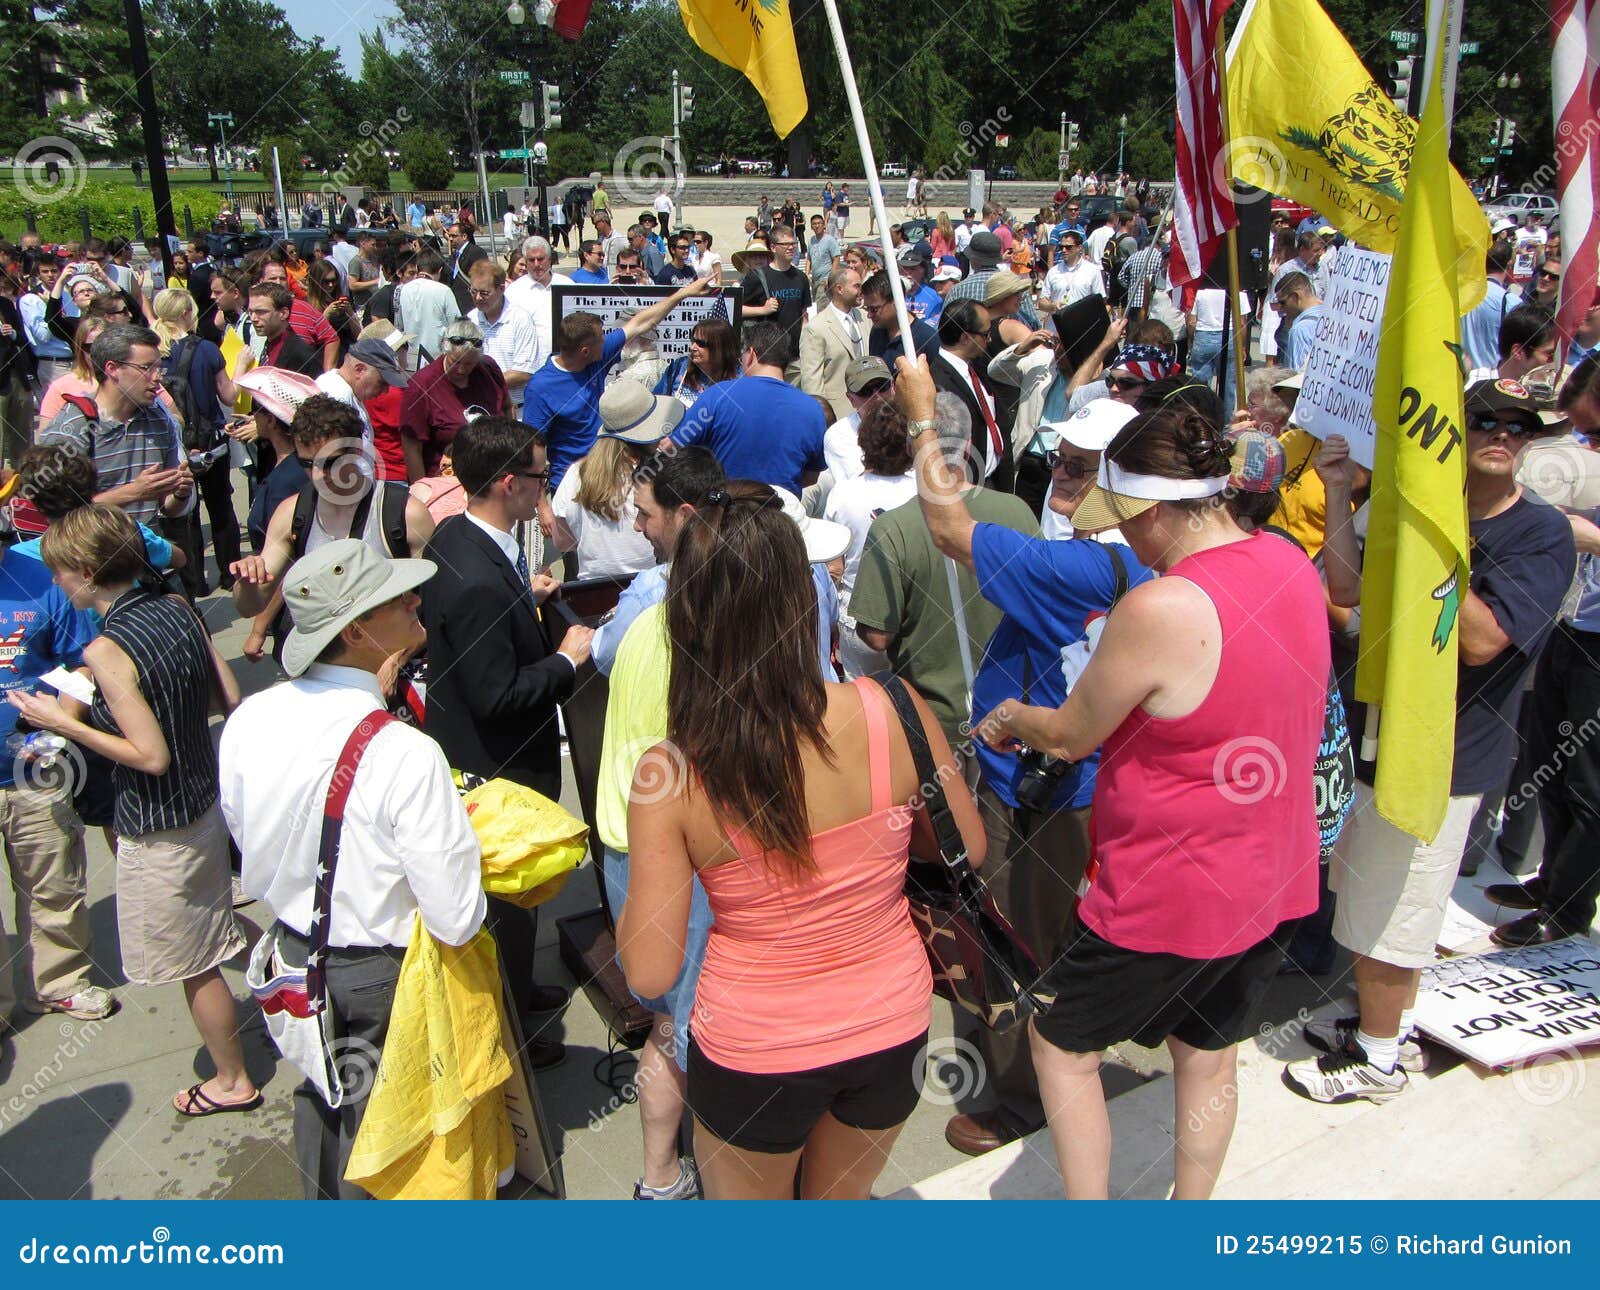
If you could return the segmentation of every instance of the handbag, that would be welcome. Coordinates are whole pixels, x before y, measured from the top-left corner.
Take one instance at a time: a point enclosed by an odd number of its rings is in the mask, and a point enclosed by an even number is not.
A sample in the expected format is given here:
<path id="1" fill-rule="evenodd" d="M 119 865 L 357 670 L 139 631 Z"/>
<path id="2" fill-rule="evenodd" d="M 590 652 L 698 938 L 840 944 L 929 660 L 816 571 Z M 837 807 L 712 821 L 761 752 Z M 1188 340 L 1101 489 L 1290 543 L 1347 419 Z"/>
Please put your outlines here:
<path id="1" fill-rule="evenodd" d="M 937 840 L 939 855 L 933 858 L 912 857 L 908 864 L 905 891 L 914 925 L 924 942 L 933 973 L 934 990 L 996 1032 L 1005 1032 L 1048 1006 L 1048 1000 L 1036 990 L 1041 969 L 973 872 L 957 824 L 951 814 L 920 717 L 902 680 L 891 675 L 881 683 L 897 713 L 911 749 L 920 784 L 919 792 Z"/>
<path id="2" fill-rule="evenodd" d="M 270 1038 L 280 1054 L 308 1079 L 331 1110 L 341 1106 L 344 1092 L 328 1010 L 324 966 L 329 946 L 332 889 L 341 846 L 343 818 L 359 760 L 374 736 L 396 718 L 380 709 L 363 718 L 348 738 L 334 767 L 324 808 L 307 964 L 303 969 L 286 964 L 278 950 L 278 925 L 259 939 L 252 953 L 244 980 L 260 1006 Z"/>

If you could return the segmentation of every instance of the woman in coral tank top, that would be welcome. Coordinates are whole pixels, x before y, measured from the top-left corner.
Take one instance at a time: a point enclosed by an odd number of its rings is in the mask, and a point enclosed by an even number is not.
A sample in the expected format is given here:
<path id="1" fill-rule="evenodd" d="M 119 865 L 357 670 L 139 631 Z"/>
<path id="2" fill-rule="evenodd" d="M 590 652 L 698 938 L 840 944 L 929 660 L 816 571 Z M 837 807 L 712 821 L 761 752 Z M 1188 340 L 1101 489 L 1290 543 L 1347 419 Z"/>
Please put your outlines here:
<path id="1" fill-rule="evenodd" d="M 1329 676 L 1329 641 L 1322 588 L 1314 567 L 1294 544 L 1240 529 L 1224 505 L 1231 447 L 1219 424 L 1194 409 L 1171 405 L 1137 416 L 1112 441 L 1102 458 L 1096 485 L 1072 517 L 1081 532 L 1117 525 L 1141 562 L 1165 575 L 1131 590 L 1110 614 L 1097 650 L 1064 704 L 1055 711 L 1004 703 L 986 718 L 979 733 L 998 748 L 1020 741 L 1074 760 L 1102 747 L 1093 811 L 1094 876 L 1046 978 L 1056 1003 L 1033 1023 L 1032 1050 L 1068 1197 L 1106 1196 L 1109 1187 L 1110 1127 L 1098 1075 L 1101 1051 L 1123 1040 L 1169 1045 L 1174 1063 L 1176 1197 L 1208 1197 L 1225 1158 L 1237 1110 L 1236 1047 L 1282 958 L 1289 925 L 1317 908 L 1319 834 L 1312 786 Z"/>
<path id="2" fill-rule="evenodd" d="M 908 849 L 925 822 L 911 750 L 887 697 L 874 681 L 825 684 L 815 646 L 816 598 L 801 534 L 767 485 L 737 480 L 715 490 L 687 521 L 676 546 L 665 605 L 671 654 L 666 741 L 643 753 L 629 806 L 630 887 L 618 930 L 619 955 L 633 992 L 659 998 L 673 985 L 683 958 L 693 875 L 700 877 L 715 917 L 691 1015 L 687 1097 L 696 1118 L 695 1153 L 708 1198 L 791 1198 L 798 1168 L 805 1198 L 866 1199 L 921 1091 L 931 1010 L 932 975 L 903 893 Z M 919 696 L 915 701 L 949 804 L 974 864 L 982 861 L 985 834 L 947 741 Z M 934 854 L 930 832 L 918 854 Z"/>

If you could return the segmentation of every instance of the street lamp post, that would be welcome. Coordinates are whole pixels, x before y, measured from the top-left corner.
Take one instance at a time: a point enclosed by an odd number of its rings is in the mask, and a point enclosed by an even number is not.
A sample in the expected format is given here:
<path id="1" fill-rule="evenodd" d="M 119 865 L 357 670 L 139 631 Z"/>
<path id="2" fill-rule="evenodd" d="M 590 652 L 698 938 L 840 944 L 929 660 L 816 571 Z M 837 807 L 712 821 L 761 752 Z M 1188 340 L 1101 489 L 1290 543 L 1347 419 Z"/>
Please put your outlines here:
<path id="1" fill-rule="evenodd" d="M 537 226 L 541 236 L 549 238 L 548 181 L 548 149 L 543 139 L 547 91 L 545 83 L 541 81 L 538 87 L 539 92 L 532 100 L 535 111 L 533 124 L 535 140 L 531 158 L 532 179 L 537 186 L 538 196 Z M 531 34 L 524 36 L 527 11 L 520 0 L 513 0 L 506 8 L 506 17 L 519 39 L 532 41 Z M 533 9 L 535 25 L 549 26 L 554 18 L 556 6 L 549 0 L 538 0 Z M 525 166 L 531 160 L 525 156 Z"/>
<path id="2" fill-rule="evenodd" d="M 1120 116 L 1119 131 L 1118 172 L 1119 180 L 1124 171 L 1124 155 L 1125 137 L 1128 118 L 1125 113 Z"/>
<path id="3" fill-rule="evenodd" d="M 1063 111 L 1060 118 L 1060 143 L 1058 159 L 1059 184 L 1064 185 L 1069 162 L 1067 136 L 1067 113 Z"/>
<path id="4" fill-rule="evenodd" d="M 234 118 L 230 111 L 226 113 L 208 113 L 208 123 L 217 126 L 219 131 L 226 175 L 226 192 L 231 202 L 234 196 L 233 178 L 226 140 L 225 127 L 234 123 Z"/>

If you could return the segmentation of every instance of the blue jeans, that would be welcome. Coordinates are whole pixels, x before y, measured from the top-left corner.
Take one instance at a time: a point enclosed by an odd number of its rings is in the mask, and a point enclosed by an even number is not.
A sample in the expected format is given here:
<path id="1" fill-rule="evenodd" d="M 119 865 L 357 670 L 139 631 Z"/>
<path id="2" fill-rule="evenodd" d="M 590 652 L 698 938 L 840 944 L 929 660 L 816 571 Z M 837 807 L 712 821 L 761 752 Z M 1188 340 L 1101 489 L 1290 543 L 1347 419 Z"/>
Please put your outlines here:
<path id="1" fill-rule="evenodd" d="M 713 919 L 707 896 L 697 876 L 693 879 L 689 922 L 685 943 L 684 962 L 671 988 L 660 999 L 635 995 L 641 1005 L 655 1013 L 671 1016 L 674 1040 L 674 1057 L 680 1070 L 687 1070 L 689 1025 L 698 978 L 704 959 Z M 614 917 L 619 918 L 627 900 L 628 882 L 628 854 L 607 847 L 604 854 L 603 869 L 607 899 Z"/>
<path id="2" fill-rule="evenodd" d="M 1196 330 L 1193 335 L 1188 356 L 1189 374 L 1194 380 L 1205 383 L 1211 383 L 1215 380 L 1217 362 L 1222 352 L 1223 331 Z"/>

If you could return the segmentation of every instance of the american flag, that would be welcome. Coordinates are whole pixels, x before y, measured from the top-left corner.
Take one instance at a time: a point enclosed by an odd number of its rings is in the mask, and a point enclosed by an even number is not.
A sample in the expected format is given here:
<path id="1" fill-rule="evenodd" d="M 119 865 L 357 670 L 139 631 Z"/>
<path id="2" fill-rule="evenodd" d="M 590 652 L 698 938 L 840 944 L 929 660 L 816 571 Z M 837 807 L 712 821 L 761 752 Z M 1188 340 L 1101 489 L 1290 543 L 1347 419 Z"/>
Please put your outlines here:
<path id="1" fill-rule="evenodd" d="M 1600 240 L 1600 148 L 1596 148 L 1596 125 L 1600 115 L 1600 76 L 1596 73 L 1600 54 L 1600 0 L 1551 0 L 1554 41 L 1552 85 L 1563 262 L 1563 275 L 1557 317 L 1562 340 L 1569 343 L 1595 299 L 1600 270 L 1597 244 Z"/>
<path id="2" fill-rule="evenodd" d="M 1238 223 L 1224 158 L 1226 145 L 1222 123 L 1221 80 L 1217 63 L 1217 35 L 1225 12 L 1233 0 L 1174 0 L 1176 95 L 1176 177 L 1173 214 L 1174 239 L 1169 271 L 1173 285 L 1186 285 L 1200 278 L 1226 232 Z"/>

